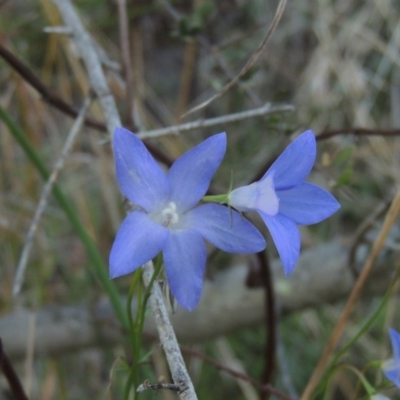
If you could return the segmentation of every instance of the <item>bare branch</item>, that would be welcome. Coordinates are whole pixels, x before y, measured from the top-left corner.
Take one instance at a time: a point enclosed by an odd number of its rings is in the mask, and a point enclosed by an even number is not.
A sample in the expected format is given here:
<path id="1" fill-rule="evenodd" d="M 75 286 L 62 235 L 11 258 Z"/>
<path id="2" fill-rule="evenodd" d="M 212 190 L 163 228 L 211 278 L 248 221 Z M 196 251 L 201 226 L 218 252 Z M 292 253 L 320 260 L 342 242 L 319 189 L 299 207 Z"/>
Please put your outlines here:
<path id="1" fill-rule="evenodd" d="M 249 110 L 208 119 L 202 119 L 174 126 L 147 131 L 138 133 L 138 137 L 143 139 L 148 138 L 152 138 L 170 134 L 178 134 L 192 130 L 202 128 L 233 122 L 245 119 L 253 118 L 259 116 L 265 116 L 278 113 L 292 112 L 296 109 L 294 106 L 286 104 L 282 105 L 274 105 L 270 103 L 266 103 L 265 105 L 259 108 Z"/>
<path id="2" fill-rule="evenodd" d="M 129 23 L 127 11 L 127 7 L 126 0 L 117 0 L 118 12 L 120 40 L 121 51 L 122 49 L 123 66 L 126 85 L 126 95 L 125 97 L 127 106 L 128 116 L 130 126 L 135 127 L 135 122 L 133 116 L 134 111 L 133 90 L 133 80 L 131 60 L 130 49 L 130 43 L 129 39 L 130 35 L 129 28 Z"/>
<path id="3" fill-rule="evenodd" d="M 173 391 L 182 392 L 182 391 L 186 390 L 186 388 L 183 384 L 182 388 L 180 385 L 171 383 L 160 382 L 153 384 L 152 384 L 147 380 L 146 380 L 140 385 L 139 385 L 136 391 L 139 393 L 141 393 L 147 390 L 156 390 L 165 389 Z"/>
<path id="4" fill-rule="evenodd" d="M 3 343 L 0 337 L 0 372 L 3 372 L 5 377 L 9 384 L 11 391 L 14 396 L 15 400 L 29 400 L 24 390 L 20 380 L 13 367 L 8 357 L 5 353 L 3 347 Z"/>
<path id="5" fill-rule="evenodd" d="M 86 68 L 92 89 L 96 94 L 102 106 L 105 116 L 108 131 L 111 137 L 116 127 L 121 126 L 121 122 L 115 102 L 108 85 L 102 69 L 102 64 L 99 56 L 93 45 L 90 35 L 86 31 L 74 9 L 70 0 L 53 0 L 53 2 L 58 8 L 66 26 L 70 28 L 73 34 L 73 38 L 80 51 L 81 56 Z"/>
<path id="6" fill-rule="evenodd" d="M 213 366 L 219 370 L 225 372 L 231 376 L 248 383 L 252 384 L 255 388 L 259 389 L 261 393 L 269 393 L 274 395 L 278 398 L 284 400 L 291 400 L 290 397 L 274 388 L 272 385 L 262 383 L 234 367 L 232 369 L 232 365 L 228 366 L 224 363 L 218 362 L 213 358 L 207 355 L 202 352 L 196 350 L 192 347 L 184 346 L 180 346 L 184 354 L 191 355 Z M 291 396 L 294 398 L 296 396 Z"/>
<path id="7" fill-rule="evenodd" d="M 51 91 L 27 65 L 14 54 L 7 49 L 0 43 L 0 56 L 28 83 L 40 94 L 45 102 L 56 108 L 66 114 L 75 118 L 78 116 L 78 111 L 73 106 Z M 103 123 L 92 118 L 87 117 L 85 120 L 85 124 L 101 131 L 105 131 L 106 127 Z"/>
<path id="8" fill-rule="evenodd" d="M 149 299 L 150 306 L 153 312 L 158 332 L 170 369 L 174 382 L 179 385 L 185 385 L 185 390 L 182 390 L 179 394 L 181 399 L 188 400 L 198 400 L 190 377 L 187 371 L 174 330 L 169 319 L 168 313 L 164 304 L 162 293 L 158 283 L 155 283 L 151 288 L 151 295 Z M 143 280 L 146 286 L 150 284 L 154 271 L 153 264 L 148 262 L 143 271 Z"/>

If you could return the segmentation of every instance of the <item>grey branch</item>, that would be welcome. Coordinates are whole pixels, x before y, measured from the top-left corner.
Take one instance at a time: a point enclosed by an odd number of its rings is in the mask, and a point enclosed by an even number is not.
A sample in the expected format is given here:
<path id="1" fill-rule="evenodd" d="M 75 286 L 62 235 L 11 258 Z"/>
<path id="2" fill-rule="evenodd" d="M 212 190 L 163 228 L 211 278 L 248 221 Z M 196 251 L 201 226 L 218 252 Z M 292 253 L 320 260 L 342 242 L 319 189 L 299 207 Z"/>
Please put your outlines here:
<path id="1" fill-rule="evenodd" d="M 165 389 L 180 392 L 186 390 L 186 386 L 183 385 L 182 388 L 180 385 L 176 384 L 167 383 L 161 382 L 154 384 L 152 384 L 147 380 L 140 385 L 138 387 L 136 391 L 139 393 L 141 393 L 147 390 L 154 390 Z"/>
<path id="2" fill-rule="evenodd" d="M 185 389 L 179 393 L 181 398 L 185 400 L 198 400 L 190 377 L 187 371 L 174 330 L 169 319 L 168 313 L 165 307 L 160 287 L 157 281 L 152 287 L 152 295 L 149 299 L 150 306 L 153 311 L 158 332 L 174 381 L 177 384 L 181 382 L 185 384 Z M 143 280 L 146 286 L 148 286 L 152 278 L 154 271 L 152 263 L 147 263 L 146 267 L 143 271 Z"/>
<path id="3" fill-rule="evenodd" d="M 29 328 L 32 311 L 21 310 L 0 319 L 0 335 L 11 358 L 20 358 L 26 356 L 26 345 L 28 337 L 34 336 L 36 355 L 54 354 L 120 342 L 122 336 L 108 300 L 104 301 L 90 308 L 86 305 L 73 307 L 49 306 L 36 312 L 36 332 Z M 264 321 L 264 310 L 265 296 L 262 288 L 248 288 L 245 283 L 248 270 L 245 265 L 236 265 L 217 275 L 213 281 L 206 281 L 199 306 L 192 313 L 179 309 L 170 317 L 178 339 L 187 342 L 200 342 L 218 337 L 243 328 L 256 326 Z M 348 249 L 339 239 L 334 242 L 304 251 L 294 272 L 289 278 L 285 277 L 280 262 L 275 260 L 272 265 L 277 299 L 282 315 L 309 308 L 319 307 L 345 299 L 351 291 L 355 280 L 354 275 L 348 264 Z M 382 254 L 374 267 L 374 271 L 363 293 L 367 297 L 385 293 L 396 261 L 396 253 L 386 249 Z M 153 318 L 147 318 L 145 324 L 145 332 L 154 336 L 157 332 Z M 357 253 L 357 265 L 361 264 L 368 250 L 365 244 Z"/>
<path id="4" fill-rule="evenodd" d="M 90 36 L 86 31 L 75 10 L 70 0 L 52 0 L 58 8 L 66 26 L 71 29 L 74 42 L 78 48 L 87 71 L 91 87 L 98 97 L 104 112 L 107 126 L 109 134 L 112 135 L 116 127 L 121 126 L 121 122 L 115 102 L 108 85 L 102 69 L 102 64 L 98 53 L 94 47 L 93 42 Z"/>
<path id="5" fill-rule="evenodd" d="M 202 119 L 174 126 L 147 131 L 138 133 L 138 137 L 143 138 L 151 138 L 171 134 L 178 134 L 199 128 L 203 128 L 233 122 L 240 120 L 273 114 L 289 112 L 293 112 L 296 108 L 294 106 L 286 104 L 282 105 L 274 105 L 270 103 L 267 103 L 263 106 L 258 108 L 236 113 L 208 119 Z"/>

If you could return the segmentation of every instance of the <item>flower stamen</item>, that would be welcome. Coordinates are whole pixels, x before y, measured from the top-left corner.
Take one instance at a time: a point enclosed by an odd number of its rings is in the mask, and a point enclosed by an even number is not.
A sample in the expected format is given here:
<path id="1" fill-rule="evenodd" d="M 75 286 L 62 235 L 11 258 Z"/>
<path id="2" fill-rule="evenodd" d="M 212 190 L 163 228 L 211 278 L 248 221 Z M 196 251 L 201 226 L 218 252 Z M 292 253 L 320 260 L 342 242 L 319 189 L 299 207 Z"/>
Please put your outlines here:
<path id="1" fill-rule="evenodd" d="M 163 226 L 167 227 L 171 224 L 176 224 L 179 220 L 179 216 L 176 210 L 177 210 L 176 204 L 174 202 L 170 202 L 167 207 L 162 210 L 161 213 L 163 221 L 162 224 Z"/>

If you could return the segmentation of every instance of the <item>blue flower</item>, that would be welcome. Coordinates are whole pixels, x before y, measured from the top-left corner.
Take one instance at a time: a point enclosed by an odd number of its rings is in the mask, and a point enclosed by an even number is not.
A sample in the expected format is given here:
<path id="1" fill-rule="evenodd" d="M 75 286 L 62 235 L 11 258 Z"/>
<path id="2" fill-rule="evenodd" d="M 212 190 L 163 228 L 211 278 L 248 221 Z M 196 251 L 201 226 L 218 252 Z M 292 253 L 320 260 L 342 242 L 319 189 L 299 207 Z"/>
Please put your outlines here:
<path id="1" fill-rule="evenodd" d="M 211 137 L 181 156 L 172 166 L 166 174 L 150 154 L 140 139 L 130 132 L 122 128 L 117 128 L 113 140 L 117 180 L 124 195 L 137 206 L 137 210 L 128 215 L 122 223 L 118 231 L 110 253 L 110 277 L 115 278 L 132 272 L 162 251 L 168 283 L 173 294 L 180 305 L 187 310 L 192 310 L 197 304 L 200 298 L 206 261 L 206 248 L 204 239 L 226 252 L 249 253 L 259 252 L 265 248 L 265 240 L 255 227 L 236 212 L 231 212 L 227 207 L 216 204 L 197 205 L 208 189 L 211 179 L 222 160 L 226 149 L 226 134 L 222 133 Z"/>
<path id="2" fill-rule="evenodd" d="M 400 334 L 393 329 L 389 329 L 393 352 L 393 358 L 383 363 L 382 368 L 384 373 L 387 378 L 391 381 L 400 389 Z"/>
<path id="3" fill-rule="evenodd" d="M 310 172 L 315 161 L 316 153 L 316 141 L 313 132 L 309 130 L 302 134 L 288 146 L 259 181 L 247 186 L 241 187 L 232 191 L 228 196 L 228 204 L 240 211 L 257 211 L 267 226 L 270 232 L 282 261 L 285 273 L 289 275 L 293 270 L 298 260 L 300 249 L 300 235 L 297 225 L 307 225 L 317 223 L 328 217 L 338 210 L 340 205 L 331 194 L 319 187 L 304 181 Z"/>

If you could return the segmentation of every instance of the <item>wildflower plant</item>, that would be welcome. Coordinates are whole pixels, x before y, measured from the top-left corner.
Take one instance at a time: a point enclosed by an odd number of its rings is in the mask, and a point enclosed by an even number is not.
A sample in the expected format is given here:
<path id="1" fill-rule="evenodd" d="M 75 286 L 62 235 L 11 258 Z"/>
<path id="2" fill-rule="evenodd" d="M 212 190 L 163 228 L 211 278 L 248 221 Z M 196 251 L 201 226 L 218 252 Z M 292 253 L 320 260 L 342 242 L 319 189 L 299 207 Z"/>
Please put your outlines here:
<path id="1" fill-rule="evenodd" d="M 153 158 L 140 139 L 130 132 L 119 127 L 114 134 L 114 148 L 117 179 L 123 193 L 138 208 L 125 218 L 118 232 L 110 254 L 110 277 L 114 278 L 134 271 L 162 251 L 168 283 L 173 294 L 179 304 L 187 310 L 192 310 L 200 299 L 206 259 L 205 239 L 220 249 L 232 253 L 252 253 L 262 251 L 266 245 L 264 238 L 254 226 L 236 212 L 218 204 L 197 205 L 208 189 L 211 179 L 222 160 L 226 149 L 226 134 L 222 133 L 213 136 L 181 156 L 166 174 Z"/>
<path id="2" fill-rule="evenodd" d="M 300 236 L 297 225 L 308 225 L 317 223 L 329 217 L 339 209 L 340 205 L 330 193 L 319 187 L 305 181 L 314 164 L 316 155 L 316 140 L 312 131 L 308 130 L 302 134 L 285 149 L 260 180 L 250 185 L 238 188 L 229 193 L 227 203 L 239 211 L 256 211 L 267 226 L 276 246 L 284 268 L 286 275 L 291 274 L 298 260 L 300 251 Z"/>
<path id="3" fill-rule="evenodd" d="M 315 135 L 310 131 L 305 132 L 290 145 L 274 163 L 260 181 L 217 196 L 205 196 L 212 178 L 221 162 L 226 150 L 226 134 L 222 133 L 212 136 L 180 157 L 165 174 L 138 137 L 123 128 L 117 128 L 114 137 L 114 146 L 117 180 L 124 194 L 137 208 L 125 218 L 119 230 L 110 253 L 110 277 L 115 278 L 132 272 L 162 252 L 168 284 L 178 303 L 187 310 L 191 310 L 198 304 L 201 294 L 204 271 L 206 263 L 205 239 L 221 250 L 232 253 L 255 253 L 263 250 L 266 244 L 261 234 L 250 222 L 237 212 L 257 211 L 268 227 L 281 257 L 287 276 L 292 272 L 299 256 L 300 240 L 297 224 L 307 225 L 321 221 L 335 212 L 340 206 L 331 194 L 320 188 L 304 181 L 314 164 L 316 152 Z M 222 204 L 199 204 L 200 200 Z"/>
<path id="4" fill-rule="evenodd" d="M 0 19 L 6 22 L 0 49 L 2 64 L 0 81 L 8 82 L 0 106 L 0 149 L 3 174 L 0 225 L 4 237 L 2 313 L 0 324 L 0 367 L 11 389 L 0 388 L 16 398 L 26 397 L 9 361 L 25 350 L 24 336 L 13 332 L 27 319 L 12 305 L 41 306 L 49 297 L 57 302 L 65 298 L 65 288 L 84 288 L 76 299 L 84 303 L 92 282 L 78 266 L 86 264 L 102 286 L 101 304 L 92 304 L 96 318 L 86 319 L 86 312 L 74 318 L 74 335 L 65 335 L 53 346 L 41 337 L 54 333 L 54 323 L 60 328 L 71 325 L 70 316 L 51 307 L 38 312 L 39 335 L 29 335 L 29 348 L 61 352 L 87 345 L 98 336 L 110 345 L 118 339 L 118 350 L 108 377 L 87 392 L 105 391 L 110 398 L 140 398 L 143 390 L 173 390 L 172 396 L 192 400 L 196 399 L 157 281 L 162 267 L 174 298 L 184 310 L 194 310 L 201 297 L 208 243 L 228 253 L 252 253 L 264 251 L 267 240 L 247 218 L 252 213 L 269 231 L 287 276 L 295 270 L 302 249 L 299 226 L 320 223 L 338 210 L 340 205 L 329 192 L 307 181 L 316 159 L 316 137 L 311 130 L 302 133 L 288 146 L 258 181 L 229 187 L 225 194 L 209 195 L 209 186 L 226 153 L 227 135 L 222 133 L 209 137 L 176 160 L 169 170 L 159 165 L 136 135 L 118 126 L 122 123 L 105 68 L 98 52 L 105 46 L 92 40 L 72 2 L 56 0 L 50 14 L 46 2 L 30 11 L 36 16 L 34 30 L 53 23 L 55 14 L 69 33 L 58 44 L 60 55 L 70 40 L 87 72 L 76 77 L 65 71 L 52 68 L 52 84 L 56 92 L 74 93 L 74 107 L 82 100 L 74 81 L 90 89 L 79 111 L 53 93 L 37 75 L 42 62 L 30 62 L 32 49 L 37 57 L 37 42 L 17 36 L 10 16 L 20 14 L 20 7 L 1 7 Z M 388 208 L 392 188 L 398 185 L 398 127 L 384 129 L 396 114 L 396 46 L 399 2 L 358 2 L 353 4 L 342 0 L 314 8 L 288 8 L 289 2 L 279 0 L 275 11 L 258 2 L 231 2 L 241 7 L 218 7 L 216 2 L 197 2 L 190 13 L 166 1 L 165 7 L 143 11 L 120 2 L 106 23 L 108 37 L 116 37 L 112 25 L 117 15 L 123 66 L 120 81 L 126 81 L 124 117 L 137 124 L 134 102 L 138 94 L 130 76 L 131 17 L 139 11 L 151 27 L 160 19 L 176 19 L 182 38 L 196 39 L 200 27 L 204 39 L 216 44 L 209 49 L 216 58 L 254 46 L 254 26 L 265 25 L 265 13 L 272 22 L 236 79 L 230 79 L 219 95 L 233 87 L 246 70 L 247 81 L 281 22 L 290 28 L 275 36 L 276 58 L 284 59 L 285 46 L 298 28 L 300 37 L 316 36 L 318 40 L 301 40 L 301 63 L 294 59 L 297 75 L 307 78 L 304 86 L 296 79 L 289 79 L 290 92 L 302 97 L 306 111 L 331 133 L 319 136 L 325 139 L 337 134 L 333 177 L 338 173 L 337 184 L 355 183 L 346 192 L 348 207 L 342 219 L 347 237 L 309 254 L 309 269 L 287 287 L 279 283 L 275 292 L 268 262 L 263 262 L 262 279 L 266 294 L 256 290 L 256 295 L 225 297 L 231 304 L 215 299 L 234 289 L 230 279 L 242 278 L 235 274 L 213 288 L 211 319 L 202 318 L 209 309 L 177 317 L 178 334 L 198 341 L 229 333 L 229 345 L 247 368 L 240 378 L 259 389 L 260 397 L 290 398 L 279 389 L 296 396 L 326 335 L 331 336 L 300 399 L 335 397 L 386 400 L 400 397 L 400 332 L 389 330 L 393 354 L 389 361 L 376 360 L 363 365 L 365 359 L 380 352 L 378 328 L 363 343 L 359 340 L 374 325 L 383 325 L 388 318 L 396 322 L 400 271 L 397 252 L 400 188 Z M 109 256 L 109 275 L 100 246 L 104 241 L 92 227 L 109 225 L 98 212 L 102 202 L 91 201 L 89 219 L 85 199 L 103 189 L 110 182 L 101 178 L 87 193 L 68 190 L 109 167 L 107 158 L 98 159 L 88 171 L 78 171 L 78 181 L 64 169 L 62 181 L 55 182 L 83 124 L 107 131 L 112 140 L 118 185 L 132 206 L 119 228 Z M 257 127 L 256 115 L 268 119 L 271 126 L 294 109 L 289 98 L 287 104 L 268 103 L 255 109 L 183 125 L 189 129 L 248 118 L 246 126 Z M 226 391 L 206 370 L 198 384 L 200 398 L 224 398 L 235 395 L 229 384 Z M 297 320 L 277 321 L 305 306 L 317 306 L 320 325 L 310 333 Z M 251 349 L 247 352 L 238 328 L 264 315 L 264 329 L 251 334 Z M 324 304 L 341 299 L 352 290 L 335 328 L 331 328 L 332 313 L 325 313 Z M 58 114 L 56 131 L 48 108 L 42 109 L 41 97 L 63 112 L 77 117 L 67 136 L 69 122 Z M 35 369 L 43 370 L 35 388 L 39 392 L 63 365 L 42 369 L 42 360 L 35 360 Z M 356 308 L 352 326 L 343 334 L 361 294 L 381 294 L 386 278 L 389 285 L 385 295 Z M 306 87 L 315 88 L 315 83 L 324 89 L 324 103 L 333 105 L 328 111 L 303 94 Z M 46 182 L 25 242 L 23 231 L 39 188 L 38 175 Z M 149 334 L 156 327 L 159 334 L 151 348 L 141 340 L 150 310 L 156 324 L 149 323 Z M 18 299 L 8 301 L 15 255 L 23 244 L 12 294 L 22 291 Z M 36 268 L 19 281 L 19 272 L 25 270 L 30 249 L 35 249 Z M 109 279 L 131 274 L 128 289 L 122 297 L 117 284 Z M 57 142 L 46 140 L 47 136 L 67 137 L 59 158 L 51 146 Z M 178 99 L 180 111 L 189 113 L 211 104 L 218 96 L 213 96 L 188 111 Z M 57 273 L 59 263 L 66 272 L 55 285 L 42 279 Z M 332 265 L 340 274 L 334 281 L 330 270 L 323 279 L 313 274 L 317 268 L 324 272 Z M 189 66 L 199 79 L 215 79 L 204 75 L 195 58 Z M 44 67 L 63 65 L 53 50 Z M 166 383 L 158 376 L 160 360 L 165 373 L 165 359 L 169 367 Z M 153 66 L 151 76 L 161 82 L 163 65 Z M 89 106 L 94 101 L 102 123 L 90 117 Z M 79 258 L 69 259 L 65 250 L 72 246 L 79 249 Z M 250 92 L 265 101 L 265 84 Z M 53 392 L 65 392 L 63 379 L 57 379 Z M 173 103 L 173 92 L 161 90 L 157 94 Z M 160 49 L 151 44 L 144 49 L 149 58 Z M 251 34 L 248 39 L 231 42 L 238 32 Z M 47 220 L 39 230 L 37 217 L 47 211 Z M 216 325 L 214 316 L 222 310 L 227 314 Z M 384 200 L 371 215 L 366 215 L 377 200 Z M 192 335 L 200 316 L 203 331 Z M 355 198 L 360 204 L 355 214 L 350 206 Z M 264 341 L 266 353 L 253 355 Z M 160 59 L 171 54 L 166 42 Z M 74 54 L 67 52 L 68 62 L 75 66 Z M 160 345 L 167 358 L 153 353 Z M 221 108 L 237 100 L 234 93 Z M 57 201 L 65 216 L 60 216 L 53 201 Z M 99 335 L 87 335 L 88 330 L 100 329 Z M 247 18 L 237 26 L 237 13 Z M 22 48 L 29 54 L 15 53 L 12 48 Z M 217 21 L 229 11 L 221 28 Z M 53 157 L 56 162 L 52 171 L 47 166 Z M 59 230 L 60 221 L 67 221 L 66 229 Z M 357 366 L 347 364 L 355 354 Z M 106 363 L 116 351 L 107 351 Z M 22 130 L 18 121 L 30 122 Z M 81 2 L 84 9 L 92 6 L 90 2 Z M 213 25 L 211 39 L 206 26 Z M 263 373 L 259 369 L 261 360 L 265 363 Z M 250 377 L 262 375 L 262 382 Z M 114 198 L 115 193 L 107 192 L 107 198 Z M 179 81 L 171 68 L 173 81 Z M 152 392 L 142 398 L 155 398 Z M 143 28 L 144 37 L 152 32 Z M 291 15 L 299 21 L 293 26 Z M 241 104 L 249 103 L 240 95 Z M 61 254 L 49 252 L 55 247 Z M 83 146 L 91 145 L 84 137 Z M 106 8 L 95 13 L 103 15 Z M 54 35 L 48 39 L 56 44 Z"/>

